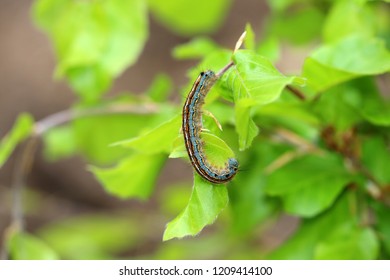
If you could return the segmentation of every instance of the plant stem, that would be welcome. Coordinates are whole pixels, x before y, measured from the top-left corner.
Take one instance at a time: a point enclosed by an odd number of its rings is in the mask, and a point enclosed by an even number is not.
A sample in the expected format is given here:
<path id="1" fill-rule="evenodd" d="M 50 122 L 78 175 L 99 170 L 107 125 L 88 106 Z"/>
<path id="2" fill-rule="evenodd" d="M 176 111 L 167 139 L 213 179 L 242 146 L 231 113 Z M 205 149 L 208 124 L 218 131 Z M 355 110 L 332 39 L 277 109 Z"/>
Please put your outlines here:
<path id="1" fill-rule="evenodd" d="M 231 61 L 216 74 L 217 78 L 221 77 L 224 73 L 228 71 L 234 64 L 234 63 L 235 62 Z"/>
<path id="2" fill-rule="evenodd" d="M 303 101 L 306 100 L 306 96 L 299 90 L 296 88 L 289 85 L 287 85 L 286 88 L 294 95 L 298 98 Z"/>
<path id="3" fill-rule="evenodd" d="M 54 127 L 58 126 L 73 120 L 85 117 L 98 116 L 104 115 L 127 114 L 149 114 L 158 112 L 159 108 L 156 104 L 150 103 L 151 104 L 135 105 L 114 105 L 109 107 L 99 108 L 90 108 L 82 110 L 69 109 L 62 111 L 58 112 L 43 119 L 39 121 L 35 124 L 35 134 L 39 136 L 43 134 L 47 131 Z"/>

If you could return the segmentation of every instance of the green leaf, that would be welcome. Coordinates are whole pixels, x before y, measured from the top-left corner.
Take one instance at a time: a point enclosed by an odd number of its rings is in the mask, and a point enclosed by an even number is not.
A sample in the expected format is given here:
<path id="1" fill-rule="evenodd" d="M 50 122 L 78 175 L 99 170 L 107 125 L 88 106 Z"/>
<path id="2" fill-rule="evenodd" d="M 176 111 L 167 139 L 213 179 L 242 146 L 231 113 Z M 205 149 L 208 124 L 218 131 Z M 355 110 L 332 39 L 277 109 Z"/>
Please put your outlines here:
<path id="1" fill-rule="evenodd" d="M 204 58 L 210 54 L 211 52 L 216 51 L 218 50 L 218 46 L 215 42 L 210 39 L 203 37 L 197 37 L 186 43 L 179 45 L 174 48 L 172 53 L 174 58 L 183 60 L 184 59 L 195 59 Z"/>
<path id="2" fill-rule="evenodd" d="M 298 134 L 311 141 L 316 141 L 318 137 L 318 128 L 321 123 L 320 119 L 312 112 L 312 105 L 300 102 L 299 103 L 295 102 L 278 100 L 277 101 L 258 108 L 255 112 L 261 122 L 263 127 L 267 126 L 267 118 L 270 122 L 269 126 L 272 130 L 276 126 L 281 126 Z"/>
<path id="3" fill-rule="evenodd" d="M 353 229 L 355 231 L 358 227 L 356 219 L 356 213 L 350 211 L 353 206 L 354 197 L 350 194 L 346 194 L 341 197 L 332 208 L 317 217 L 309 219 L 304 219 L 302 223 L 293 235 L 279 247 L 268 256 L 272 259 L 305 260 L 313 259 L 317 245 L 319 244 L 340 227 L 344 227 L 351 223 L 355 225 Z M 335 256 L 336 260 L 341 257 Z"/>
<path id="4" fill-rule="evenodd" d="M 259 134 L 259 130 L 255 123 L 252 119 L 251 107 L 256 103 L 251 99 L 240 99 L 235 105 L 235 114 L 237 126 L 236 124 L 236 130 L 239 136 L 239 146 L 240 152 L 250 147 L 254 138 Z"/>
<path id="5" fill-rule="evenodd" d="M 271 19 L 270 33 L 277 36 L 281 39 L 286 39 L 291 42 L 295 44 L 302 44 L 307 43 L 317 38 L 321 31 L 323 20 L 324 22 L 324 15 L 322 11 L 318 8 L 309 6 L 310 5 L 304 5 L 304 6 L 293 10 L 289 10 L 282 13 L 274 15 Z"/>
<path id="6" fill-rule="evenodd" d="M 353 225 L 346 224 L 343 226 L 338 228 L 334 231 L 323 241 L 316 246 L 314 254 L 315 259 L 323 259 L 332 260 L 336 259 L 351 260 L 369 260 L 378 258 L 379 248 L 379 242 L 375 233 L 371 228 L 361 228 L 353 227 Z"/>
<path id="7" fill-rule="evenodd" d="M 274 36 L 270 36 L 261 41 L 256 51 L 259 55 L 266 57 L 272 62 L 275 62 L 279 60 L 281 51 L 280 48 L 280 43 Z"/>
<path id="8" fill-rule="evenodd" d="M 245 158 L 240 161 L 243 171 L 239 170 L 234 180 L 231 181 L 228 188 L 233 221 L 232 230 L 236 233 L 241 234 L 250 233 L 254 230 L 256 226 L 264 224 L 266 220 L 271 218 L 276 209 L 277 204 L 275 200 L 266 195 L 265 191 L 266 179 L 264 171 L 268 164 L 286 150 L 286 145 L 276 145 L 266 141 L 266 139 L 260 139 L 253 147 L 248 158 Z"/>
<path id="9" fill-rule="evenodd" d="M 319 116 L 324 126 L 328 125 L 334 127 L 338 131 L 345 131 L 351 128 L 361 121 L 362 118 L 359 112 L 359 108 L 356 108 L 354 102 L 358 97 L 356 96 L 357 92 L 355 88 L 348 85 L 340 85 L 329 90 L 320 95 L 319 99 L 313 107 L 313 111 Z"/>
<path id="10" fill-rule="evenodd" d="M 352 34 L 357 34 L 374 35 L 376 30 L 377 21 L 378 14 L 374 13 L 364 1 L 359 2 L 357 1 L 347 1 L 336 1 L 328 15 L 323 28 L 323 37 L 326 42 L 336 41 Z"/>
<path id="11" fill-rule="evenodd" d="M 185 147 L 183 135 L 180 135 L 176 137 L 177 138 L 173 141 L 172 150 L 170 154 L 169 153 L 169 158 L 184 158 L 187 156 L 187 152 Z"/>
<path id="12" fill-rule="evenodd" d="M 349 106 L 354 108 L 356 113 L 357 113 L 365 120 L 376 126 L 390 126 L 390 100 L 389 100 L 379 92 L 378 86 L 375 77 L 362 77 L 347 83 L 339 86 L 339 90 L 342 95 L 343 103 L 348 103 Z M 340 112 L 341 115 L 344 112 Z"/>
<path id="13" fill-rule="evenodd" d="M 180 130 L 181 116 L 177 115 L 175 117 L 142 135 L 131 139 L 118 142 L 113 144 L 115 146 L 120 146 L 133 149 L 140 152 L 147 154 L 155 154 L 163 152 L 168 153 L 172 152 L 172 146 L 173 142 L 176 138 Z"/>
<path id="14" fill-rule="evenodd" d="M 32 235 L 27 233 L 23 233 L 19 232 L 20 233 L 13 233 L 9 240 L 8 245 L 9 249 L 11 258 L 15 260 L 54 260 L 59 258 L 56 252 L 52 249 L 43 241 L 36 237 Z"/>
<path id="15" fill-rule="evenodd" d="M 229 0 L 218 0 L 210 1 L 204 0 L 192 1 L 170 0 L 166 1 L 152 0 L 148 0 L 151 11 L 157 20 L 174 32 L 180 35 L 185 35 L 189 36 L 201 33 L 210 33 L 216 31 L 223 21 L 230 7 L 231 1 Z"/>
<path id="16" fill-rule="evenodd" d="M 74 131 L 72 127 L 68 125 L 62 126 L 51 129 L 44 134 L 43 137 L 45 145 L 44 146 L 44 152 L 46 157 L 50 160 L 58 160 L 62 158 L 68 157 L 77 153 L 78 149 L 76 142 L 75 135 Z"/>
<path id="17" fill-rule="evenodd" d="M 257 104 L 262 105 L 272 102 L 278 98 L 285 86 L 291 83 L 303 85 L 305 80 L 294 76 L 288 77 L 280 73 L 271 63 L 268 59 L 251 51 L 246 50 L 242 50 L 236 52 L 233 56 L 233 60 L 235 64 L 233 71 L 230 71 L 226 82 L 234 92 L 235 101 L 244 98 L 252 98 Z"/>
<path id="18" fill-rule="evenodd" d="M 225 167 L 227 162 L 229 158 L 233 158 L 235 157 L 234 153 L 231 149 L 223 140 L 216 136 L 210 133 L 202 132 L 200 137 L 203 143 L 203 150 L 205 154 L 207 159 L 213 166 L 220 167 Z M 174 140 L 173 149 L 169 157 L 172 158 L 178 158 L 182 157 L 186 158 L 188 154 L 185 148 L 184 142 L 183 135 L 181 135 Z"/>
<path id="19" fill-rule="evenodd" d="M 255 48 L 255 43 L 256 45 L 255 39 L 255 35 L 253 30 L 250 24 L 248 22 L 245 27 L 246 35 L 244 39 L 244 45 L 246 49 L 250 50 L 254 50 Z"/>
<path id="20" fill-rule="evenodd" d="M 216 136 L 212 134 L 206 133 L 201 133 L 201 138 L 203 142 L 203 145 L 204 151 L 208 161 L 217 167 L 225 167 L 226 163 L 227 162 L 229 158 L 235 158 L 234 153 L 230 148 L 223 140 Z"/>
<path id="21" fill-rule="evenodd" d="M 195 173 L 193 190 L 189 201 L 185 209 L 173 220 L 167 224 L 167 227 L 164 233 L 163 240 L 166 241 L 175 238 L 181 238 L 189 235 L 193 236 L 197 234 L 206 226 L 213 223 L 219 214 L 226 206 L 228 202 L 228 193 L 225 185 L 214 185 L 204 180 Z"/>
<path id="22" fill-rule="evenodd" d="M 141 0 L 121 1 L 122 0 L 102 1 L 40 0 L 34 4 L 34 18 L 38 25 L 48 34 L 54 45 L 58 61 L 57 76 L 66 78 L 77 93 L 85 100 L 90 102 L 95 101 L 108 89 L 113 79 L 119 75 L 129 66 L 135 63 L 146 41 L 148 30 L 147 12 L 145 1 Z"/>
<path id="23" fill-rule="evenodd" d="M 365 36 L 351 36 L 332 44 L 323 46 L 317 50 L 306 60 L 304 65 L 303 74 L 308 79 L 308 83 L 315 91 L 321 91 L 356 77 L 367 75 L 372 75 L 384 73 L 390 70 L 390 53 L 386 48 L 383 41 L 375 38 L 364 37 Z"/>
<path id="24" fill-rule="evenodd" d="M 380 237 L 383 244 L 383 246 L 388 255 L 390 255 L 390 217 L 389 213 L 390 209 L 389 207 L 379 203 L 374 206 L 375 210 L 376 226 L 378 230 L 378 233 Z"/>
<path id="25" fill-rule="evenodd" d="M 12 153 L 16 146 L 28 137 L 31 133 L 33 128 L 34 122 L 33 118 L 28 114 L 23 113 L 19 116 L 10 132 L 1 140 L 0 145 L 0 169 Z"/>
<path id="26" fill-rule="evenodd" d="M 257 105 L 263 105 L 275 101 L 280 95 L 284 87 L 292 82 L 301 83 L 304 81 L 296 77 L 287 77 L 278 72 L 269 60 L 251 51 L 244 50 L 238 51 L 233 55 L 233 59 L 235 66 L 232 70 L 228 72 L 227 77 L 223 77 L 223 80 L 233 93 L 236 104 L 236 128 L 239 135 L 239 146 L 241 151 L 249 147 L 253 139 L 257 135 L 258 130 L 251 118 L 251 108 Z"/>
<path id="27" fill-rule="evenodd" d="M 375 125 L 382 126 L 390 126 L 390 100 L 383 98 L 378 91 L 376 87 L 372 88 L 371 86 L 370 93 L 367 97 L 367 92 L 362 92 L 362 96 L 365 97 L 361 105 L 360 110 L 361 114 L 366 120 Z"/>
<path id="28" fill-rule="evenodd" d="M 390 184 L 390 174 L 389 170 L 390 164 L 390 151 L 384 140 L 378 137 L 372 137 L 364 139 L 362 146 L 361 159 L 363 164 L 369 171 L 374 177 L 378 181 L 385 186 L 386 184 Z"/>
<path id="29" fill-rule="evenodd" d="M 354 178 L 345 171 L 342 160 L 339 157 L 332 154 L 325 154 L 321 156 L 307 155 L 291 161 L 271 174 L 268 178 L 266 189 L 267 194 L 274 196 L 280 196 L 283 201 L 284 207 L 288 213 L 306 217 L 311 217 L 320 213 L 330 207 L 345 187 Z"/>
<path id="30" fill-rule="evenodd" d="M 112 146 L 113 143 L 138 136 L 142 131 L 149 130 L 165 120 L 170 118 L 176 113 L 176 109 L 171 107 L 165 106 L 161 102 L 158 107 L 154 108 L 152 104 L 143 102 L 136 102 L 132 100 L 125 100 L 125 102 L 117 102 L 112 104 L 99 107 L 91 107 L 93 108 L 84 107 L 77 109 L 79 112 L 99 110 L 103 112 L 112 110 L 114 113 L 85 117 L 75 120 L 72 124 L 78 151 L 90 161 L 96 164 L 102 165 L 111 164 L 122 158 L 130 153 L 129 149 L 119 146 Z M 125 113 L 115 113 L 116 109 Z"/>
<path id="31" fill-rule="evenodd" d="M 281 12 L 285 10 L 295 3 L 303 1 L 297 0 L 267 0 L 267 3 L 273 12 Z M 305 0 L 303 0 L 304 3 Z"/>
<path id="32" fill-rule="evenodd" d="M 98 259 L 111 259 L 116 258 L 112 255 L 125 251 L 132 247 L 137 245 L 141 241 L 137 237 L 140 233 L 140 225 L 128 217 L 124 217 L 116 212 L 115 215 L 85 215 L 54 222 L 39 229 L 38 236 L 58 252 L 62 259 L 75 259 L 79 260 Z"/>
<path id="33" fill-rule="evenodd" d="M 151 194 L 153 190 L 157 176 L 162 167 L 166 156 L 154 154 L 149 155 L 143 154 L 135 154 L 122 160 L 113 168 L 106 168 L 90 167 L 90 171 L 95 175 L 97 179 L 103 186 L 106 191 L 111 194 L 121 198 L 127 198 L 132 197 L 142 199 L 147 199 Z"/>
<path id="34" fill-rule="evenodd" d="M 167 98 L 172 90 L 172 82 L 169 76 L 164 74 L 158 74 L 154 79 L 152 83 L 146 93 L 153 101 L 158 102 L 162 102 L 167 100 Z"/>

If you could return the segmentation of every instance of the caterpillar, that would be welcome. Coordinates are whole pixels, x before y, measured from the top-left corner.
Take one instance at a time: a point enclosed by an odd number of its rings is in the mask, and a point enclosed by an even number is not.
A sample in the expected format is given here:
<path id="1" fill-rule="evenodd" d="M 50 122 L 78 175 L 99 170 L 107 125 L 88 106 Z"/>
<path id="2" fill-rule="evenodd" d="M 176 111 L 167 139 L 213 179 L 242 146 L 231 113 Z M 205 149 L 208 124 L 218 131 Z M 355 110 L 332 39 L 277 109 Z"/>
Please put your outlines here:
<path id="1" fill-rule="evenodd" d="M 204 144 L 200 137 L 200 134 L 203 127 L 202 120 L 202 110 L 201 110 L 205 97 L 218 78 L 218 76 L 213 71 L 210 70 L 203 72 L 202 71 L 194 83 L 187 97 L 183 107 L 182 120 L 182 128 L 186 149 L 192 165 L 198 174 L 203 178 L 212 183 L 221 184 L 230 181 L 237 173 L 239 162 L 234 158 L 229 158 L 224 168 L 216 168 L 209 163 L 204 152 Z"/>

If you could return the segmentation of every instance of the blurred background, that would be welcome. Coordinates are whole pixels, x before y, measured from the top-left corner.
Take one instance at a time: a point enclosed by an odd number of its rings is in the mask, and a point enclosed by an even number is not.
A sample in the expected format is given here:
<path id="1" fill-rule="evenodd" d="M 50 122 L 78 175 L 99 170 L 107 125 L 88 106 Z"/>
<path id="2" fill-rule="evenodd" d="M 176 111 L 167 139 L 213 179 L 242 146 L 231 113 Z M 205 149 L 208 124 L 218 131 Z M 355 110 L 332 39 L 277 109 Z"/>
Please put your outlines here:
<path id="1" fill-rule="evenodd" d="M 202 231 L 200 236 L 162 243 L 162 236 L 167 222 L 173 219 L 185 205 L 191 190 L 192 166 L 180 160 L 169 160 L 157 182 L 157 189 L 149 200 L 145 201 L 119 199 L 106 193 L 87 168 L 86 162 L 81 157 L 75 156 L 57 161 L 49 161 L 43 157 L 42 143 L 40 143 L 27 182 L 27 187 L 23 194 L 25 213 L 25 228 L 55 246 L 62 258 L 77 259 L 113 259 L 117 258 L 140 259 L 171 259 L 179 258 L 190 259 L 261 258 L 288 237 L 298 224 L 298 219 L 288 216 L 282 216 L 252 232 L 250 236 L 233 236 L 224 230 L 229 220 L 228 208 L 223 212 L 216 223 Z M 20 112 L 29 112 L 37 120 L 70 107 L 78 99 L 64 80 L 54 80 L 53 75 L 56 65 L 56 58 L 48 37 L 33 24 L 31 8 L 34 1 L 22 0 L 0 0 L 0 137 L 4 136 L 11 128 Z M 138 61 L 115 80 L 107 96 L 114 96 L 119 92 L 127 91 L 141 93 L 147 89 L 156 74 L 164 72 L 172 78 L 174 85 L 173 102 L 180 104 L 182 97 L 179 89 L 188 82 L 187 70 L 197 64 L 196 60 L 182 61 L 172 58 L 172 48 L 189 41 L 190 37 L 176 34 L 149 15 L 149 37 Z M 247 23 L 251 24 L 258 38 L 262 38 L 270 9 L 266 1 L 256 0 L 235 0 L 231 5 L 220 25 L 212 32 L 206 34 L 225 48 L 233 48 L 237 39 L 242 33 Z M 3 238 L 5 231 L 10 222 L 11 196 L 10 188 L 14 179 L 14 170 L 18 148 L 11 158 L 0 171 L 0 233 Z M 315 42 L 303 45 L 282 45 L 280 58 L 277 63 L 278 69 L 284 74 L 299 73 L 305 57 Z"/>
<path id="2" fill-rule="evenodd" d="M 141 202 L 130 200 L 121 200 L 107 194 L 90 172 L 86 171 L 86 164 L 81 158 L 77 157 L 49 163 L 39 150 L 28 179 L 26 229 L 33 232 L 45 225 L 90 214 L 106 223 L 105 218 L 125 217 L 122 222 L 123 231 L 122 236 L 132 243 L 131 236 L 128 232 L 132 227 L 123 222 L 127 220 L 145 228 L 146 235 L 128 248 L 129 252 L 120 252 L 124 257 L 135 258 L 153 257 L 162 248 L 161 241 L 165 225 L 173 216 L 162 216 L 156 202 L 162 195 L 160 189 L 169 183 L 192 178 L 192 167 L 182 161 L 170 160 L 158 181 L 158 189 L 149 201 Z M 69 107 L 77 99 L 64 81 L 54 81 L 52 77 L 56 62 L 49 40 L 34 24 L 30 14 L 33 1 L 23 1 L 1 0 L 0 19 L 0 83 L 1 87 L 0 100 L 1 119 L 0 124 L 0 135 L 4 136 L 10 129 L 19 113 L 29 112 L 38 120 Z M 194 66 L 197 62 L 173 60 L 171 53 L 173 48 L 179 44 L 187 42 L 190 38 L 176 35 L 158 23 L 150 16 L 149 38 L 136 65 L 125 71 L 115 82 L 110 94 L 114 94 L 121 91 L 141 92 L 147 89 L 154 76 L 162 71 L 169 74 L 174 81 L 176 89 L 188 82 L 186 72 L 188 68 Z M 243 31 L 247 22 L 251 23 L 256 34 L 261 34 L 263 22 L 266 18 L 269 9 L 265 1 L 251 0 L 232 1 L 232 5 L 220 27 L 210 36 L 218 43 L 228 48 L 233 48 L 236 41 Z M 0 233 L 4 231 L 10 221 L 10 189 L 15 161 L 14 157 L 0 170 Z M 271 229 L 272 233 L 258 246 L 271 247 L 290 231 L 293 225 L 282 223 L 283 229 L 277 228 Z M 220 251 L 204 253 L 201 247 L 191 249 L 192 253 L 184 249 L 183 257 L 196 258 L 198 253 L 200 258 L 224 258 Z M 279 65 L 282 72 L 300 68 L 302 62 L 299 56 L 289 56 L 289 60 Z M 190 239 L 174 242 L 179 246 L 190 246 L 199 243 Z M 181 102 L 181 95 L 176 91 L 174 98 L 177 103 Z M 207 237 L 207 231 L 195 239 Z M 84 219 L 93 224 L 88 216 Z M 115 239 L 115 232 L 111 238 Z"/>

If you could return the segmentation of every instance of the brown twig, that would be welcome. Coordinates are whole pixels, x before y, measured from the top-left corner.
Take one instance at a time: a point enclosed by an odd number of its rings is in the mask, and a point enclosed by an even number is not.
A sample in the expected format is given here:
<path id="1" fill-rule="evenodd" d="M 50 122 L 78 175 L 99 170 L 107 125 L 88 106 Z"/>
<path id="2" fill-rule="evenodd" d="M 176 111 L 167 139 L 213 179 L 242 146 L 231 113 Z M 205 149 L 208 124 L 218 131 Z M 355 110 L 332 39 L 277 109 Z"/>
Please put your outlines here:
<path id="1" fill-rule="evenodd" d="M 54 114 L 47 117 L 39 121 L 35 125 L 35 134 L 39 136 L 43 134 L 47 131 L 54 127 L 58 126 L 73 120 L 82 118 L 86 117 L 106 115 L 123 114 L 149 114 L 158 112 L 159 108 L 156 104 L 150 103 L 151 104 L 135 105 L 113 105 L 108 107 L 98 108 L 91 108 L 78 110 L 72 109 L 65 110 Z"/>
<path id="2" fill-rule="evenodd" d="M 231 68 L 234 64 L 234 62 L 232 61 L 230 62 L 217 73 L 216 76 L 218 78 L 220 77 Z"/>
<path id="3" fill-rule="evenodd" d="M 287 85 L 286 88 L 287 89 L 294 95 L 301 100 L 304 101 L 306 100 L 306 96 L 299 90 L 296 88 L 289 85 Z"/>

